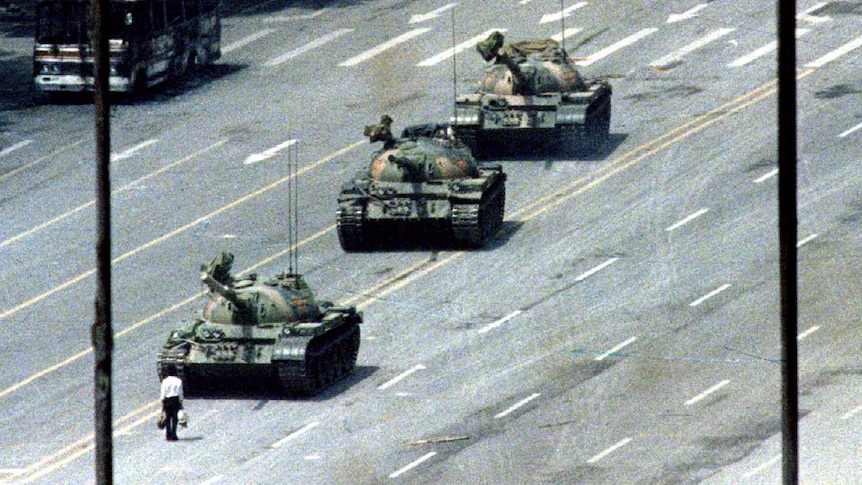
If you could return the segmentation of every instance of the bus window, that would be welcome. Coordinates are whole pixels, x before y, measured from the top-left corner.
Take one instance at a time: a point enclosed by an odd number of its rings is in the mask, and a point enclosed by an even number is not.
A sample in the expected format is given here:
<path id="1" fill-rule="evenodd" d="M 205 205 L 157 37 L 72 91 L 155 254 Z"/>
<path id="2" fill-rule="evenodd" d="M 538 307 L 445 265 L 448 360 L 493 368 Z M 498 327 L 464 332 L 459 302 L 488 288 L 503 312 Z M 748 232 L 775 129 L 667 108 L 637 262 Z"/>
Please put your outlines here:
<path id="1" fill-rule="evenodd" d="M 54 1 L 40 2 L 37 6 L 37 20 L 36 37 L 37 43 L 56 44 L 71 44 L 86 43 L 87 35 L 87 26 L 88 4 L 79 0 L 58 0 Z"/>

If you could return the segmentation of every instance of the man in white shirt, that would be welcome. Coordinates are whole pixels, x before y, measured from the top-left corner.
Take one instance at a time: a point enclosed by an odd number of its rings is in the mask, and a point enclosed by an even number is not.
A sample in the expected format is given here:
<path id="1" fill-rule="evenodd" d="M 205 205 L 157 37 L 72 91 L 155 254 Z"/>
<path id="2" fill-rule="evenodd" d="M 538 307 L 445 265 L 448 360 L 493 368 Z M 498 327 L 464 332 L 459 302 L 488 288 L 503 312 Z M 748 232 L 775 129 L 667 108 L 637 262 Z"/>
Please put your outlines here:
<path id="1" fill-rule="evenodd" d="M 170 442 L 179 440 L 176 433 L 178 421 L 178 414 L 183 406 L 183 388 L 182 381 L 177 375 L 177 370 L 175 366 L 171 365 L 166 370 L 167 376 L 161 381 L 161 388 L 160 397 L 162 404 L 162 409 L 166 416 L 166 439 Z"/>

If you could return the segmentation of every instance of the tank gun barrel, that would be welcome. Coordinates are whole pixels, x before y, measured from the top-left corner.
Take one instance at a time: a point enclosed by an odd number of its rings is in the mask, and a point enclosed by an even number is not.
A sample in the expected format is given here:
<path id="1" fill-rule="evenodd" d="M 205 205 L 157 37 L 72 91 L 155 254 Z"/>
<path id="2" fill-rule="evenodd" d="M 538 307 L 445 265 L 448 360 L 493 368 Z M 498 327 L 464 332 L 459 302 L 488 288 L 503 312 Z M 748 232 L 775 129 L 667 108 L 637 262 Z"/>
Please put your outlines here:
<path id="1" fill-rule="evenodd" d="M 497 60 L 506 66 L 512 74 L 514 83 L 513 82 L 513 88 L 515 92 L 523 91 L 522 87 L 528 86 L 530 81 L 517 63 L 512 60 L 508 53 L 501 51 L 497 53 Z"/>
<path id="2" fill-rule="evenodd" d="M 211 291 L 217 293 L 241 309 L 246 307 L 245 302 L 239 299 L 235 291 L 231 288 L 219 282 L 210 274 L 204 271 L 200 275 L 201 281 L 209 287 Z"/>
<path id="3" fill-rule="evenodd" d="M 427 179 L 425 172 L 423 171 L 422 166 L 409 158 L 405 157 L 401 157 L 394 155 L 389 155 L 388 160 L 400 168 L 406 173 L 408 181 L 416 182 L 420 182 Z"/>

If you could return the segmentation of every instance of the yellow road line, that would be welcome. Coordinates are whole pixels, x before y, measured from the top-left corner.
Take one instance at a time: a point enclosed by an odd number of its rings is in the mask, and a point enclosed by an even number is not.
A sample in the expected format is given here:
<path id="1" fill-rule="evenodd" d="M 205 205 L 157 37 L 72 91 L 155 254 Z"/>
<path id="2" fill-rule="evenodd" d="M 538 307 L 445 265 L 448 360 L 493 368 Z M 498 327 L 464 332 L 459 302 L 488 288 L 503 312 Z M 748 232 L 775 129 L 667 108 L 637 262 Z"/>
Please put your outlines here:
<path id="1" fill-rule="evenodd" d="M 201 155 L 226 143 L 228 140 L 224 139 L 167 165 L 156 171 L 142 177 L 112 192 L 115 195 L 131 189 L 137 184 L 164 172 L 191 159 Z M 92 200 L 25 231 L 1 242 L 0 247 L 1 248 L 56 223 L 94 205 L 96 200 Z"/>
<path id="2" fill-rule="evenodd" d="M 522 214 L 521 221 L 526 222 L 569 199 L 590 189 L 619 172 L 639 163 L 648 157 L 682 140 L 700 132 L 715 123 L 774 94 L 776 90 L 776 82 L 772 81 L 674 129 L 620 156 L 605 167 L 575 181 L 555 193 L 533 202 L 515 212 L 508 220 L 514 219 L 517 214 Z M 345 302 L 363 307 L 386 295 L 404 287 L 419 278 L 463 256 L 467 252 L 459 251 L 437 261 L 425 260 L 415 264 Z M 93 449 L 91 444 L 45 469 L 44 473 L 40 470 L 39 477 L 62 466 Z M 153 316 L 139 322 L 123 332 L 129 331 L 189 302 L 204 293 L 199 293 Z M 52 458 L 81 446 L 84 441 L 94 439 L 91 435 L 51 455 Z M 117 434 L 124 432 L 155 417 L 158 410 L 121 429 Z M 286 254 L 291 249 L 286 249 L 252 266 L 250 270 Z M 302 245 L 333 230 L 334 224 L 296 245 Z M 812 70 L 799 72 L 797 79 L 801 79 L 810 74 Z M 358 146 L 358 142 L 335 153 L 339 154 Z M 91 351 L 91 349 L 63 362 L 67 363 Z M 27 468 L 29 470 L 51 459 L 47 458 Z M 26 483 L 37 477 L 28 475 Z M 143 407 L 157 405 L 158 401 L 147 404 Z M 253 194 L 262 193 L 267 188 L 263 188 Z M 37 375 L 41 376 L 51 371 L 47 370 Z M 273 184 L 283 183 L 288 177 Z M 0 397 L 11 391 L 0 392 Z M 50 370 L 66 364 L 61 363 Z M 334 154 L 326 159 L 338 156 Z M 247 200 L 248 196 L 238 200 Z"/>
<path id="3" fill-rule="evenodd" d="M 294 175 L 288 175 L 276 181 L 242 197 L 168 233 L 150 241 L 113 259 L 111 263 L 116 264 L 130 258 L 135 255 L 194 227 L 209 219 L 233 208 L 249 200 L 259 196 L 281 185 L 291 179 Z M 0 314 L 0 320 L 8 317 L 80 281 L 94 274 L 96 269 L 92 269 L 77 276 Z M 366 142 L 362 140 L 354 143 L 331 154 L 306 167 L 299 169 L 295 175 L 297 176 L 321 165 Z"/>
<path id="4" fill-rule="evenodd" d="M 28 467 L 17 483 L 30 483 L 48 474 L 61 468 L 79 457 L 95 449 L 94 434 L 90 435 L 71 444 L 59 451 Z M 159 401 L 153 401 L 132 412 L 137 414 L 150 408 L 156 408 L 147 414 L 128 424 L 119 428 L 112 433 L 114 437 L 124 434 L 146 422 L 150 422 L 161 413 L 161 406 Z M 120 423 L 125 419 L 115 420 L 115 425 Z M 66 457 L 59 457 L 62 453 L 69 453 Z M 56 458 L 60 458 L 55 461 L 50 462 Z"/>
<path id="5" fill-rule="evenodd" d="M 80 141 L 67 145 L 50 154 L 40 158 L 30 163 L 17 168 L 1 175 L 0 176 L 0 181 L 10 177 L 15 174 L 21 171 L 25 170 L 54 156 L 55 155 L 62 153 L 83 143 L 85 141 L 80 139 Z"/>

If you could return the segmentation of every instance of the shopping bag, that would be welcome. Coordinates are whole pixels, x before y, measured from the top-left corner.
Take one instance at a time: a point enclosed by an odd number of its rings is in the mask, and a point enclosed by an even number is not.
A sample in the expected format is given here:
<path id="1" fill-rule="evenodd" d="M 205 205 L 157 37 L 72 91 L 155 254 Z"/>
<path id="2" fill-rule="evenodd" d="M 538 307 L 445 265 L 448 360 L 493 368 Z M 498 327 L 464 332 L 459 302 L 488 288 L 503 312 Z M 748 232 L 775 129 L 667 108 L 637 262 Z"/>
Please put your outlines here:
<path id="1" fill-rule="evenodd" d="M 187 427 L 188 423 L 188 417 L 184 410 L 180 409 L 178 413 L 178 424 L 183 427 Z"/>
<path id="2" fill-rule="evenodd" d="M 156 424 L 158 429 L 165 429 L 166 425 L 167 418 L 165 412 L 162 412 L 159 417 Z"/>

